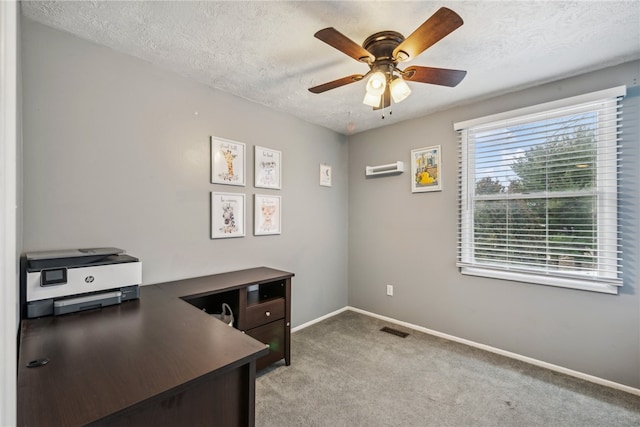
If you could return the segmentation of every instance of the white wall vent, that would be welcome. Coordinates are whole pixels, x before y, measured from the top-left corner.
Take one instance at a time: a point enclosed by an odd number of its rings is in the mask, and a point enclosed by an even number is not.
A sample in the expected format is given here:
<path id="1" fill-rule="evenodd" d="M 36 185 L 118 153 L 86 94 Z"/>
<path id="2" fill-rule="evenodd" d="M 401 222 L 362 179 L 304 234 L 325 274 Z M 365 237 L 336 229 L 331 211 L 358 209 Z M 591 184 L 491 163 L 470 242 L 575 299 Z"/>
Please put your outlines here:
<path id="1" fill-rule="evenodd" d="M 404 172 L 404 162 L 398 161 L 394 163 L 376 166 L 366 166 L 365 171 L 365 176 L 374 176 L 395 174 L 399 174 Z"/>

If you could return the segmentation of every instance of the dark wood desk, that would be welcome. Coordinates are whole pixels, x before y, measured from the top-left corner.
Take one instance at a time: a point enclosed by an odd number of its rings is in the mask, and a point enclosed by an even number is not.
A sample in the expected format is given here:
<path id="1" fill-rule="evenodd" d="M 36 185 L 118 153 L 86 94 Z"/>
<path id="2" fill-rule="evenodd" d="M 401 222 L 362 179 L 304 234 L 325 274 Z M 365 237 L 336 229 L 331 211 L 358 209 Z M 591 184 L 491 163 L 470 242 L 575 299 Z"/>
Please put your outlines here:
<path id="1" fill-rule="evenodd" d="M 262 267 L 158 284 L 160 288 L 200 309 L 210 313 L 220 312 L 222 303 L 226 303 L 230 305 L 235 315 L 234 327 L 268 345 L 271 351 L 256 362 L 258 370 L 284 358 L 286 366 L 290 365 L 291 307 L 291 280 L 293 273 Z"/>
<path id="2" fill-rule="evenodd" d="M 142 286 L 140 299 L 96 310 L 55 317 L 22 320 L 18 372 L 18 426 L 132 425 L 183 426 L 254 426 L 256 360 L 269 354 L 267 346 L 195 308 L 159 285 Z M 28 362 L 41 358 L 50 359 L 46 365 L 35 368 L 26 368 Z M 284 272 L 268 269 L 277 276 Z M 173 281 L 172 290 L 180 289 Z"/>

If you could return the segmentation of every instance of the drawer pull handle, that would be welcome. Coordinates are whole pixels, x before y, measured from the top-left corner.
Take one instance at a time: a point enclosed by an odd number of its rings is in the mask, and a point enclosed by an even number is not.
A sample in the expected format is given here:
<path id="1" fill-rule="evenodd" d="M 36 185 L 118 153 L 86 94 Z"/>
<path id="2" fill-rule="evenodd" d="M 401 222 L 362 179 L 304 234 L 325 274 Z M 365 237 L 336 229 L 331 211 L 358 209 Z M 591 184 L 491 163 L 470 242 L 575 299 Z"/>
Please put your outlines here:
<path id="1" fill-rule="evenodd" d="M 265 315 L 267 316 L 265 317 L 269 317 L 271 315 L 270 311 L 266 311 Z"/>

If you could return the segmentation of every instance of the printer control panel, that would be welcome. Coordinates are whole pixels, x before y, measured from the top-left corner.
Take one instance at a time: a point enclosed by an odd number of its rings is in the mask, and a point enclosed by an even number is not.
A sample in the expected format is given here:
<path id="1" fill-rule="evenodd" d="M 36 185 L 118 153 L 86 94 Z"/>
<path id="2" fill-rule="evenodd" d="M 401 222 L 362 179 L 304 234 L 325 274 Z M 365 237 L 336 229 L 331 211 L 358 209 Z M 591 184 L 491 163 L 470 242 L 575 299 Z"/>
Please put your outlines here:
<path id="1" fill-rule="evenodd" d="M 55 269 L 41 270 L 41 281 L 40 286 L 44 287 L 47 286 L 66 284 L 67 282 L 67 268 L 57 268 Z"/>

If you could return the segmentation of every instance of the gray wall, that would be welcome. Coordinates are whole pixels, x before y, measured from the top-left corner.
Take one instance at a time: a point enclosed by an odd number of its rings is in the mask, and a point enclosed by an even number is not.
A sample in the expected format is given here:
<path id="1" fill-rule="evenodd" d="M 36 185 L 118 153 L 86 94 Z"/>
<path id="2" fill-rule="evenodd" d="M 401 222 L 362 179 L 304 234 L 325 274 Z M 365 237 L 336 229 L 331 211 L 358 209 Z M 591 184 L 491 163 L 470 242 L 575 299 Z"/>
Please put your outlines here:
<path id="1" fill-rule="evenodd" d="M 347 305 L 347 144 L 343 136 L 193 82 L 149 64 L 25 19 L 22 30 L 24 102 L 24 251 L 107 246 L 120 247 L 143 261 L 143 283 L 148 284 L 258 266 L 267 266 L 294 272 L 292 317 L 293 327 Z M 243 187 L 210 184 L 210 135 L 246 143 L 247 152 L 247 185 Z M 247 211 L 246 237 L 210 240 L 210 191 L 245 192 Z M 258 145 L 282 151 L 282 191 L 253 188 L 253 147 Z M 277 236 L 253 236 L 253 193 L 282 195 L 282 234 Z M 318 182 L 320 162 L 333 165 L 333 187 L 320 187 Z"/>
<path id="2" fill-rule="evenodd" d="M 638 146 L 639 63 L 635 62 L 503 96 L 352 136 L 349 141 L 349 302 L 352 306 L 442 332 L 634 387 L 640 387 L 640 299 L 638 282 L 639 246 L 638 194 L 640 157 Z M 618 296 L 460 275 L 456 267 L 457 181 L 458 146 L 452 123 L 521 107 L 616 86 L 629 85 L 629 96 L 624 100 L 627 121 L 623 131 L 621 223 L 623 230 L 625 284 Z M 409 166 L 410 149 L 442 144 L 444 176 L 442 192 L 411 194 L 410 173 L 385 178 L 365 179 L 364 166 L 384 164 L 403 159 Z M 394 297 L 385 296 L 386 284 L 395 284 Z"/>
<path id="3" fill-rule="evenodd" d="M 350 137 L 347 148 L 346 137 L 203 86 L 137 60 L 26 20 L 23 24 L 24 170 L 24 250 L 116 245 L 143 259 L 145 284 L 263 265 L 294 271 L 293 322 L 295 326 L 349 305 L 635 387 L 640 387 L 640 300 L 637 283 L 640 245 L 638 215 L 638 92 L 635 86 L 625 102 L 631 112 L 625 128 L 621 214 L 625 245 L 624 287 L 618 296 L 461 276 L 456 267 L 456 181 L 457 147 L 454 122 L 622 84 L 637 85 L 638 62 L 488 100 Z M 209 191 L 280 194 L 283 199 L 283 235 L 252 237 L 250 222 L 244 239 L 209 240 Z M 410 149 L 441 143 L 445 168 L 443 192 L 411 194 L 409 175 L 364 180 L 364 166 L 409 159 Z M 209 184 L 209 139 L 210 134 L 247 143 L 247 186 L 243 188 Z M 283 190 L 255 190 L 251 168 L 254 144 L 283 151 Z M 333 165 L 333 188 L 318 186 L 318 163 Z M 385 296 L 385 284 L 395 284 L 395 297 Z M 247 198 L 248 213 L 252 212 L 252 198 Z"/>

